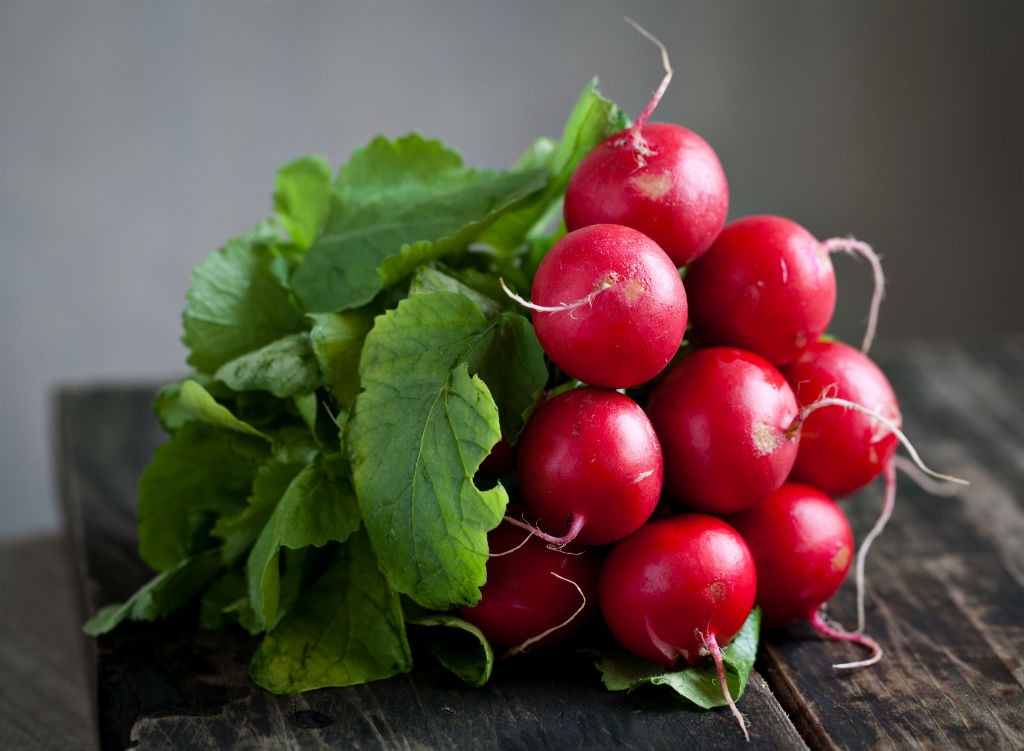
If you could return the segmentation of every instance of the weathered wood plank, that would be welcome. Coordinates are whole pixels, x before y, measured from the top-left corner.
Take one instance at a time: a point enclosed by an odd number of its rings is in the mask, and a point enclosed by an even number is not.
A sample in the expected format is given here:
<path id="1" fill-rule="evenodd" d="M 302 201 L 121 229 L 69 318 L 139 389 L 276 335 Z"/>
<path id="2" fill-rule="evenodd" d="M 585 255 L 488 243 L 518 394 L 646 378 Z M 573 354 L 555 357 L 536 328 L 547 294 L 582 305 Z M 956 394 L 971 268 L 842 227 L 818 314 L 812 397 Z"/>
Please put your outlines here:
<path id="1" fill-rule="evenodd" d="M 872 549 L 867 568 L 869 599 L 866 630 L 886 649 L 882 662 L 864 670 L 839 673 L 830 664 L 857 658 L 856 647 L 823 642 L 808 630 L 797 627 L 765 639 L 762 669 L 779 696 L 796 708 L 794 721 L 808 736 L 816 728 L 827 728 L 834 749 L 1018 749 L 1024 747 L 1024 553 L 1024 349 L 1019 339 L 995 347 L 915 344 L 879 359 L 900 396 L 906 432 L 929 465 L 972 482 L 954 498 L 931 495 L 902 475 L 893 518 Z M 878 484 L 843 503 L 861 537 L 880 509 L 881 488 Z M 843 625 L 854 626 L 856 620 L 852 583 L 848 583 L 830 606 L 830 611 Z"/>
<path id="2" fill-rule="evenodd" d="M 484 689 L 469 689 L 444 671 L 421 665 L 413 674 L 360 687 L 314 691 L 301 696 L 274 696 L 253 685 L 247 675 L 247 657 L 254 645 L 248 636 L 230 632 L 198 632 L 180 619 L 168 623 L 133 625 L 98 641 L 96 694 L 103 747 L 124 748 L 134 744 L 149 749 L 192 747 L 230 749 L 335 747 L 443 749 L 560 748 L 731 749 L 745 743 L 729 711 L 699 711 L 661 692 L 611 693 L 604 689 L 594 668 L 569 658 L 554 659 L 535 656 L 503 664 Z M 59 398 L 64 495 L 81 554 L 87 612 L 131 593 L 148 575 L 135 553 L 134 501 L 137 478 L 162 436 L 150 411 L 151 388 L 66 390 Z M 751 748 L 802 749 L 807 747 L 761 677 L 754 675 L 740 704 L 751 725 Z"/>
<path id="3" fill-rule="evenodd" d="M 913 344 L 878 357 L 901 397 L 906 431 L 930 466 L 970 479 L 972 486 L 955 499 L 930 495 L 901 474 L 896 514 L 869 559 L 868 630 L 887 651 L 881 663 L 865 670 L 837 674 L 830 665 L 858 657 L 856 647 L 825 642 L 806 627 L 766 635 L 762 657 L 742 706 L 752 723 L 752 748 L 1005 749 L 1024 747 L 1024 509 L 1024 339 L 976 346 Z M 414 675 L 352 689 L 319 691 L 296 697 L 276 697 L 253 688 L 245 673 L 246 640 L 177 629 L 177 623 L 135 628 L 100 643 L 98 686 L 106 746 L 171 748 L 185 740 L 213 748 L 314 748 L 335 745 L 375 748 L 630 747 L 728 748 L 740 743 L 728 713 L 690 711 L 649 692 L 630 696 L 606 693 L 580 664 L 559 663 L 554 670 L 531 670 L 527 660 L 482 691 L 463 687 L 442 671 L 419 670 Z M 69 512 L 80 521 L 90 607 L 128 594 L 148 575 L 135 558 L 133 502 L 136 478 L 161 437 L 148 410 L 151 390 L 135 388 L 65 394 L 62 400 Z M 880 508 L 881 488 L 874 486 L 843 504 L 860 536 L 869 528 Z M 848 626 L 855 618 L 852 584 L 847 584 L 829 607 L 832 615 Z"/>
<path id="4" fill-rule="evenodd" d="M 0 666 L 0 749 L 46 749 L 76 751 L 95 748 L 97 741 L 87 688 L 91 666 L 87 662 L 83 643 L 75 628 L 80 612 L 68 551 L 58 535 L 29 537 L 0 547 Z"/>

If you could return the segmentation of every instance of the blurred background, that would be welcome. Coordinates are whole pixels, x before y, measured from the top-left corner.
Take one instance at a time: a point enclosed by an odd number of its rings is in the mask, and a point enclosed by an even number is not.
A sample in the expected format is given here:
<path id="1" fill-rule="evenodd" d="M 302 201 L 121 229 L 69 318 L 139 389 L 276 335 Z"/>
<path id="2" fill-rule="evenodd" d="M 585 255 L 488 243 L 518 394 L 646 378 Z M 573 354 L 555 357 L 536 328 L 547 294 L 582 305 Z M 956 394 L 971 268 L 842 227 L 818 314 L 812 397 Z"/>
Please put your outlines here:
<path id="1" fill-rule="evenodd" d="M 250 0 L 109 1 L 0 0 L 0 519 L 0 540 L 60 529 L 52 442 L 52 395 L 60 386 L 164 382 L 185 373 L 179 321 L 191 268 L 231 237 L 267 215 L 276 167 L 303 154 L 322 154 L 336 166 L 376 134 L 425 133 L 461 150 L 469 164 L 503 169 L 537 136 L 557 137 L 578 94 L 595 75 L 603 92 L 635 117 L 663 76 L 658 50 L 622 21 L 626 13 L 663 39 L 676 74 L 654 118 L 678 122 L 702 134 L 717 150 L 731 183 L 731 217 L 767 212 L 789 215 L 821 238 L 852 234 L 881 254 L 889 285 L 880 320 L 878 347 L 922 337 L 989 338 L 1023 330 L 1021 222 L 1024 201 L 1024 3 L 933 0 L 915 2 L 571 1 L 265 2 Z M 859 341 L 871 291 L 868 264 L 837 257 L 840 297 L 834 333 Z"/>

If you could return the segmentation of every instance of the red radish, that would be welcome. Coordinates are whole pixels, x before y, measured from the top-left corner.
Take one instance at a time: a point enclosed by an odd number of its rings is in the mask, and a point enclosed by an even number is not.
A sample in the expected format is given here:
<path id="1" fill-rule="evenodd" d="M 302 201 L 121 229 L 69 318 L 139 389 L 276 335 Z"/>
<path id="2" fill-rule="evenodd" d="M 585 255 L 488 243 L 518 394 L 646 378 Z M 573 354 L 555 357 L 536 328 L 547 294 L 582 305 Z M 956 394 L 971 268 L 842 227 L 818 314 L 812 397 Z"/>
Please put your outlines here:
<path id="1" fill-rule="evenodd" d="M 515 470 L 515 456 L 516 448 L 504 434 L 499 441 L 495 444 L 479 466 L 478 471 L 481 476 L 492 478 Z"/>
<path id="2" fill-rule="evenodd" d="M 914 465 L 924 475 L 946 482 L 967 485 L 965 480 L 936 472 L 925 465 L 901 428 L 899 411 L 891 386 L 881 369 L 862 352 L 835 340 L 823 339 L 809 348 L 799 359 L 782 370 L 803 404 L 793 426 L 801 435 L 800 446 L 790 479 L 814 486 L 837 498 L 853 493 L 885 472 L 885 500 L 879 517 L 862 544 L 857 557 L 858 631 L 864 627 L 864 571 L 866 555 L 873 541 L 880 535 L 892 513 L 895 501 L 895 445 L 897 441 L 906 448 Z M 819 623 L 819 631 L 828 627 Z"/>
<path id="3" fill-rule="evenodd" d="M 834 498 L 843 498 L 863 488 L 881 474 L 897 448 L 898 436 L 873 415 L 858 410 L 841 409 L 819 409 L 808 416 L 802 425 L 800 445 L 791 475 L 792 480 L 814 486 Z M 856 348 L 834 339 L 823 339 L 810 344 L 798 358 L 781 369 L 802 407 L 810 405 L 826 395 L 856 403 L 899 426 L 901 419 L 897 398 L 886 376 L 876 363 Z"/>
<path id="4" fill-rule="evenodd" d="M 719 158 L 711 146 L 693 131 L 673 123 L 648 123 L 649 119 L 668 86 L 672 73 L 665 47 L 645 31 L 636 27 L 661 48 L 665 76 L 643 112 L 628 129 L 609 137 L 592 149 L 578 165 L 566 188 L 564 206 L 564 221 L 570 230 L 593 224 L 608 223 L 624 224 L 647 234 L 663 248 L 676 266 L 684 266 L 704 254 L 724 224 L 729 208 L 728 184 Z"/>
<path id="5" fill-rule="evenodd" d="M 776 365 L 792 361 L 808 344 L 817 340 L 827 329 L 832 319 L 836 301 L 836 282 L 832 263 L 825 247 L 798 223 L 779 216 L 757 215 L 736 220 L 727 224 L 709 250 L 687 269 L 686 281 L 691 319 L 696 337 L 706 343 L 741 347 L 755 352 Z"/>
<path id="6" fill-rule="evenodd" d="M 788 218 L 772 215 L 754 215 L 735 220 L 726 225 L 709 250 L 687 269 L 686 280 L 692 324 L 697 337 L 705 343 L 743 347 L 761 355 L 774 364 L 781 365 L 794 360 L 804 348 L 826 332 L 834 314 L 837 292 L 831 253 L 846 252 L 864 256 L 873 265 L 875 286 L 862 352 L 867 352 L 873 340 L 884 284 L 879 259 L 868 245 L 853 239 L 835 238 L 819 241 L 804 227 Z"/>
<path id="7" fill-rule="evenodd" d="M 586 545 L 600 545 L 618 540 L 635 531 L 651 516 L 660 498 L 663 479 L 663 465 L 661 448 L 648 417 L 634 400 L 620 392 L 590 387 L 580 387 L 557 395 L 540 405 L 529 420 L 517 445 L 517 472 L 522 500 L 528 512 L 537 518 L 538 535 L 553 543 L 575 542 Z"/>
<path id="8" fill-rule="evenodd" d="M 487 563 L 487 580 L 481 589 L 481 599 L 473 606 L 460 606 L 460 615 L 478 627 L 492 645 L 506 649 L 504 656 L 511 656 L 530 648 L 545 648 L 563 641 L 579 631 L 597 611 L 597 584 L 602 558 L 598 550 L 567 547 L 555 550 L 536 537 L 508 523 L 502 523 L 488 534 L 488 541 L 491 553 Z"/>
<path id="9" fill-rule="evenodd" d="M 652 389 L 644 406 L 662 446 L 665 465 L 665 494 L 691 509 L 715 514 L 736 513 L 783 485 L 793 465 L 799 444 L 799 431 L 792 428 L 799 408 L 792 390 L 779 371 L 760 356 L 736 347 L 708 347 L 696 350 L 675 363 Z"/>
<path id="10" fill-rule="evenodd" d="M 746 733 L 745 722 L 736 707 L 727 687 L 720 648 L 732 640 L 751 613 L 757 586 L 755 563 L 748 546 L 738 532 L 719 518 L 699 513 L 687 513 L 676 516 L 653 520 L 611 549 L 601 570 L 598 593 L 601 612 L 610 631 L 623 647 L 645 660 L 671 668 L 682 662 L 695 666 L 710 655 L 714 660 L 727 702 Z"/>
<path id="11" fill-rule="evenodd" d="M 875 641 L 861 634 L 846 632 L 826 624 L 820 611 L 842 585 L 854 559 L 854 536 L 846 516 L 834 500 L 815 488 L 794 483 L 787 483 L 747 510 L 726 517 L 726 521 L 737 530 L 748 544 L 756 564 L 758 586 L 756 600 L 762 611 L 762 624 L 768 628 L 785 626 L 804 620 L 829 638 L 853 642 L 869 648 L 873 654 L 865 660 L 835 666 L 840 667 L 866 666 L 878 661 L 883 653 Z"/>
<path id="12" fill-rule="evenodd" d="M 646 235 L 622 225 L 596 224 L 566 234 L 546 253 L 533 278 L 530 303 L 520 300 L 531 309 L 534 327 L 541 345 L 553 362 L 569 376 L 591 385 L 617 389 L 641 385 L 661 371 L 676 353 L 682 343 L 687 321 L 687 298 L 679 273 L 663 250 Z"/>
<path id="13" fill-rule="evenodd" d="M 745 538 L 754 557 L 758 572 L 757 604 L 762 607 L 762 624 L 766 627 L 782 627 L 801 620 L 807 620 L 839 590 L 854 559 L 854 538 L 848 519 L 835 501 L 817 489 L 795 483 L 786 483 L 750 508 L 724 518 Z"/>

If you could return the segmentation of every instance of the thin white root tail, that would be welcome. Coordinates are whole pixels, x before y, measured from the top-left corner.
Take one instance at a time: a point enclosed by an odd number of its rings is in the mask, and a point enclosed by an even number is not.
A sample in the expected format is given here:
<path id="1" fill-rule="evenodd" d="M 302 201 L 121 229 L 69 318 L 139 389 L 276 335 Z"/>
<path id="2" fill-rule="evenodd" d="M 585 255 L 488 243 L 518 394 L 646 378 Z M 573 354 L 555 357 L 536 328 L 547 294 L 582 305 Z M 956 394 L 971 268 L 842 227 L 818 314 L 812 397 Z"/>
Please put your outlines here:
<path id="1" fill-rule="evenodd" d="M 890 459 L 885 468 L 885 492 L 883 508 L 877 520 L 862 542 L 857 554 L 855 575 L 857 610 L 857 626 L 856 633 L 863 633 L 866 625 L 866 583 L 865 570 L 867 554 L 875 539 L 881 534 L 892 514 L 895 505 L 896 489 L 895 464 L 894 459 Z"/>
<path id="2" fill-rule="evenodd" d="M 851 238 L 832 238 L 822 242 L 827 252 L 844 252 L 848 254 L 865 258 L 871 264 L 874 282 L 874 289 L 871 302 L 867 325 L 861 348 L 862 353 L 867 354 L 872 346 L 876 333 L 880 307 L 884 294 L 885 281 L 879 257 L 875 251 L 867 243 Z"/>
<path id="3" fill-rule="evenodd" d="M 836 397 L 826 397 L 818 399 L 802 408 L 793 422 L 790 430 L 798 430 L 809 415 L 818 409 L 829 406 L 839 406 L 855 410 L 874 418 L 889 429 L 906 449 L 911 459 L 919 470 L 932 477 L 942 481 L 967 486 L 969 482 L 963 479 L 937 472 L 928 467 L 921 459 L 915 448 L 897 424 L 892 420 L 865 406 L 852 401 Z"/>
<path id="4" fill-rule="evenodd" d="M 500 285 L 507 296 L 521 305 L 533 311 L 554 313 L 568 311 L 592 304 L 596 297 L 614 285 L 618 280 L 618 274 L 612 273 L 601 282 L 586 296 L 573 302 L 563 303 L 553 306 L 540 305 L 524 299 L 509 288 L 503 278 L 499 278 Z"/>
<path id="5" fill-rule="evenodd" d="M 713 633 L 706 636 L 700 634 L 714 662 L 719 682 L 725 699 L 733 715 L 737 721 L 748 743 L 750 738 L 745 717 L 739 710 L 732 696 L 728 686 L 724 662 L 720 647 Z"/>
<path id="6" fill-rule="evenodd" d="M 549 635 L 567 626 L 580 615 L 585 608 L 587 603 L 587 599 L 580 586 L 574 581 L 558 574 L 554 572 L 549 572 L 555 577 L 572 585 L 578 593 L 581 599 L 581 604 L 566 620 L 528 639 L 520 644 L 510 648 L 502 654 L 503 659 L 511 657 L 526 651 L 529 647 L 543 639 Z"/>
<path id="7" fill-rule="evenodd" d="M 532 529 L 525 536 L 522 541 L 518 543 L 510 549 L 500 552 L 490 552 L 488 556 L 492 558 L 497 557 L 501 557 L 515 552 L 525 546 L 529 541 L 533 535 Z"/>
<path id="8" fill-rule="evenodd" d="M 960 489 L 947 483 L 936 481 L 921 471 L 908 459 L 900 455 L 894 455 L 893 460 L 897 469 L 910 477 L 922 489 L 932 495 L 948 497 L 955 496 Z"/>

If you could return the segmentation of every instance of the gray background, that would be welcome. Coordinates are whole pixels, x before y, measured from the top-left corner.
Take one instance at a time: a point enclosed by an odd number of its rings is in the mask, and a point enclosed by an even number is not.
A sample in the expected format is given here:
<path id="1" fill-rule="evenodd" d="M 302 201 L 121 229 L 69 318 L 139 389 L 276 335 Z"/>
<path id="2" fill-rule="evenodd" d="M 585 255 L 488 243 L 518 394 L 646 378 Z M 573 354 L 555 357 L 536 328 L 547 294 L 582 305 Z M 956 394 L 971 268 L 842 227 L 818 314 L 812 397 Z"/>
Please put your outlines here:
<path id="1" fill-rule="evenodd" d="M 1024 330 L 1020 304 L 1022 214 L 1024 200 L 1024 4 L 1011 2 L 520 2 L 260 2 L 236 0 L 102 2 L 0 1 L 0 539 L 59 528 L 52 459 L 50 396 L 58 385 L 170 380 L 185 372 L 179 322 L 191 268 L 230 237 L 267 215 L 276 167 L 306 153 L 324 154 L 335 166 L 377 133 L 397 136 L 413 130 L 441 138 L 479 167 L 505 167 L 538 135 L 557 136 L 577 95 L 592 77 L 633 116 L 641 110 L 662 75 L 657 50 L 621 20 L 626 13 L 663 38 L 676 74 L 656 116 L 694 128 L 716 147 L 730 180 L 733 217 L 761 211 L 789 215 L 820 237 L 854 234 L 882 254 L 889 283 L 878 337 L 890 346 L 912 337 L 989 337 Z M 840 300 L 834 332 L 859 339 L 869 292 L 867 264 L 837 258 Z"/>

